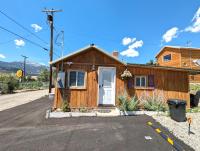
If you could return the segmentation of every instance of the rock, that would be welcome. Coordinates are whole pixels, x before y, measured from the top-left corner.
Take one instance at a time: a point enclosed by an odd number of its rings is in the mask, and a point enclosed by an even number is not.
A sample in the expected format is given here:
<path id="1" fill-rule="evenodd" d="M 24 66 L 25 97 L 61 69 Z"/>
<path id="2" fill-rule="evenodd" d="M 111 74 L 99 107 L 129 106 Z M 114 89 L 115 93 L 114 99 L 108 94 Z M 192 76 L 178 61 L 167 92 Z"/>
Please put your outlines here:
<path id="1" fill-rule="evenodd" d="M 162 125 L 165 127 L 176 136 L 190 146 L 196 150 L 200 151 L 200 127 L 199 129 L 200 121 L 200 113 L 187 113 L 187 117 L 191 117 L 192 119 L 191 128 L 191 132 L 193 132 L 193 134 L 188 135 L 188 122 L 177 122 L 173 120 L 169 117 L 162 115 L 153 115 L 152 117 Z"/>

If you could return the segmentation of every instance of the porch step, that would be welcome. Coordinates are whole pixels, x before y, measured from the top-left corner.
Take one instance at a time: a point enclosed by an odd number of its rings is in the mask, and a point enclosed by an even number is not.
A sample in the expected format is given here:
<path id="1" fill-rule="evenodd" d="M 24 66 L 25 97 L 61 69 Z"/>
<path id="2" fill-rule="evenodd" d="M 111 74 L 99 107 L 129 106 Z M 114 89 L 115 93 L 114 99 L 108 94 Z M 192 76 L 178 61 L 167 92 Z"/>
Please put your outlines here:
<path id="1" fill-rule="evenodd" d="M 109 113 L 115 110 L 117 108 L 113 107 L 100 107 L 97 109 L 94 110 L 100 113 Z"/>

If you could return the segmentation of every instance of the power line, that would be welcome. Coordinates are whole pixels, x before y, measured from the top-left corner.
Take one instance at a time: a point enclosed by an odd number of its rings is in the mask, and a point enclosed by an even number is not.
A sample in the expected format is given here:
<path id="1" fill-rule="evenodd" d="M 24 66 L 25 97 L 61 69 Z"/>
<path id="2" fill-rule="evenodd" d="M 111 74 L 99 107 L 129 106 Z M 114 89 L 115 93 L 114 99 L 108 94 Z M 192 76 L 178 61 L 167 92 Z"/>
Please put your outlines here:
<path id="1" fill-rule="evenodd" d="M 49 44 L 44 40 L 42 39 L 38 36 L 25 27 L 21 24 L 19 23 L 15 20 L 6 14 L 2 11 L 0 10 L 1 15 L 2 14 L 10 20 L 19 26 L 23 29 L 30 33 L 30 34 L 34 36 L 46 44 Z"/>
<path id="2" fill-rule="evenodd" d="M 44 47 L 39 44 L 32 41 L 28 39 L 13 32 L 1 26 L 0 27 L 1 29 L 5 31 L 9 32 L 9 33 L 21 38 L 29 42 L 30 43 L 43 49 L 46 51 L 48 51 L 48 49 Z"/>
<path id="3" fill-rule="evenodd" d="M 13 39 L 11 39 L 6 41 L 2 41 L 1 40 L 0 45 L 8 44 L 7 43 L 13 42 Z M 30 34 L 28 34 L 23 36 L 27 37 L 30 37 L 32 35 Z M 43 32 L 47 30 L 48 29 L 44 29 L 40 32 Z"/>
<path id="4" fill-rule="evenodd" d="M 1 26 L 0 27 L 0 28 L 12 34 L 25 40 L 32 44 L 37 46 L 45 50 L 46 51 L 50 51 L 48 49 L 42 46 L 41 45 L 34 42 L 28 39 L 13 32 Z M 9 41 L 1 43 L 0 44 L 5 44 L 10 42 L 14 40 L 9 40 Z M 58 57 L 60 57 L 60 55 L 56 54 L 58 53 L 53 52 L 54 55 Z"/>

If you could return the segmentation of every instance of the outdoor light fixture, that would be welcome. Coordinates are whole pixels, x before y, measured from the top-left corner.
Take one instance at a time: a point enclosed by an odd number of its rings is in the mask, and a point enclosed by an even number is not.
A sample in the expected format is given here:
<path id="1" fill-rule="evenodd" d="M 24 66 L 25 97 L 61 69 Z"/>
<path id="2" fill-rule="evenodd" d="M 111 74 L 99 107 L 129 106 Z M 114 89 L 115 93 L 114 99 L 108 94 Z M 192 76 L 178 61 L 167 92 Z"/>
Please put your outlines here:
<path id="1" fill-rule="evenodd" d="M 73 62 L 66 62 L 66 65 L 67 63 L 70 67 L 72 63 L 73 65 Z"/>

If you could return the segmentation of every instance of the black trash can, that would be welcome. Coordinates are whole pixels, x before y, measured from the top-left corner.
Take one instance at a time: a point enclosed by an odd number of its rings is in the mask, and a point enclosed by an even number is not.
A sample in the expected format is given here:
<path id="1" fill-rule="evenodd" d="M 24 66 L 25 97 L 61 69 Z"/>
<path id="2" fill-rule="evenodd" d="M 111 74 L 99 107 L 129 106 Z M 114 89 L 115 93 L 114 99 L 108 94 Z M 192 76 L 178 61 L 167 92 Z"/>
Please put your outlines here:
<path id="1" fill-rule="evenodd" d="M 172 119 L 178 122 L 182 122 L 186 121 L 186 101 L 182 100 L 174 99 L 169 99 L 167 103 L 168 103 L 170 116 Z"/>

